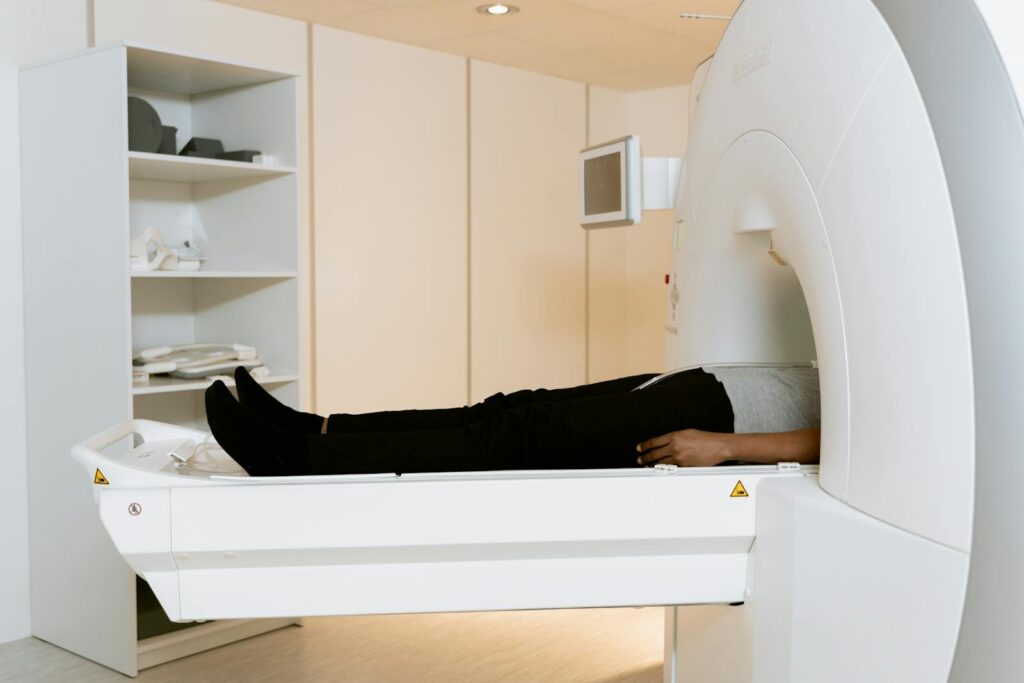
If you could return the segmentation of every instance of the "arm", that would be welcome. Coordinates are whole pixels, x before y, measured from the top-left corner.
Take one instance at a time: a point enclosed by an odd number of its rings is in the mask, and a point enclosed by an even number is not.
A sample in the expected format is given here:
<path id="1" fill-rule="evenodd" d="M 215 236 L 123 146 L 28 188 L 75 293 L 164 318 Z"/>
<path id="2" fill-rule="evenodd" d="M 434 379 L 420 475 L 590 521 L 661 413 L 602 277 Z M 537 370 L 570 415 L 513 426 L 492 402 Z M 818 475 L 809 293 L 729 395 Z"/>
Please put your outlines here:
<path id="1" fill-rule="evenodd" d="M 729 460 L 739 460 L 760 464 L 774 464 L 782 461 L 809 464 L 818 462 L 820 442 L 820 429 L 808 429 L 777 433 L 749 434 L 718 433 L 689 429 L 671 433 L 648 440 L 637 446 L 639 465 L 652 465 L 661 463 L 685 466 L 713 466 Z"/>

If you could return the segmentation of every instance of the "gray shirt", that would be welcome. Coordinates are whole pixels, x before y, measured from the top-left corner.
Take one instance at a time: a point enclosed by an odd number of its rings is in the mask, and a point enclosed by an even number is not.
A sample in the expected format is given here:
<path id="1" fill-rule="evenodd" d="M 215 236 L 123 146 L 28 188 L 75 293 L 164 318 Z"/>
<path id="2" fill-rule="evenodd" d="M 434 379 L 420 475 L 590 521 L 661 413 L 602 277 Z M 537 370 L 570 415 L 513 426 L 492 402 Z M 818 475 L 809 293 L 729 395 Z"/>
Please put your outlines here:
<path id="1" fill-rule="evenodd" d="M 820 392 L 817 368 L 807 367 L 761 367 L 722 366 L 702 368 L 721 382 L 732 405 L 734 416 L 734 429 L 736 433 L 760 433 L 781 432 L 820 427 Z"/>

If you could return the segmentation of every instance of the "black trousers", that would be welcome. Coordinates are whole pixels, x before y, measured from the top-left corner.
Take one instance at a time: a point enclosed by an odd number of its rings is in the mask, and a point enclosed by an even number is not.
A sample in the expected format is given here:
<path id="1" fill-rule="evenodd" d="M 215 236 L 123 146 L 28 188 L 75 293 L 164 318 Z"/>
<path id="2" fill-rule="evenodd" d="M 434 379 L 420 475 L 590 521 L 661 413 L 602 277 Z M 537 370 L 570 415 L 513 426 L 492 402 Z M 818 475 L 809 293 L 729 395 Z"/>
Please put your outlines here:
<path id="1" fill-rule="evenodd" d="M 357 415 L 339 414 L 328 417 L 328 434 L 308 436 L 312 474 L 340 474 L 400 472 L 484 471 L 491 470 L 608 468 L 637 466 L 637 443 L 676 430 L 691 428 L 720 432 L 733 432 L 733 410 L 722 385 L 711 375 L 699 369 L 679 373 L 641 391 L 632 390 L 656 375 L 641 375 L 565 389 L 520 391 L 507 395 L 498 393 L 475 405 L 451 409 L 395 411 Z"/>

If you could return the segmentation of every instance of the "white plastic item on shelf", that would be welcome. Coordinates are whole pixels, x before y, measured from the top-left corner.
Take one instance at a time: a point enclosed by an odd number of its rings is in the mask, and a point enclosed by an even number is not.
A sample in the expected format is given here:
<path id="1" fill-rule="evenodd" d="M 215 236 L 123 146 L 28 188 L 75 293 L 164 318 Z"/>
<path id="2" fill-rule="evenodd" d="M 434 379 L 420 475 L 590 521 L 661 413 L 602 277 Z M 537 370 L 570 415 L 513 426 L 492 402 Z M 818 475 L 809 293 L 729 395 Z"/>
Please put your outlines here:
<path id="1" fill-rule="evenodd" d="M 165 242 L 161 233 L 153 227 L 147 227 L 142 235 L 131 240 L 130 251 L 131 270 L 136 271 L 143 271 L 170 270 L 193 271 L 199 270 L 205 257 L 201 251 L 186 241 L 183 246 L 175 247 L 169 247 Z"/>
<path id="2" fill-rule="evenodd" d="M 219 377 L 230 380 L 231 374 L 237 366 L 241 366 L 250 371 L 257 367 L 262 367 L 262 362 L 258 357 L 251 359 L 241 359 L 229 360 L 191 368 L 179 368 L 169 373 L 171 376 L 183 379 L 197 379 Z"/>
<path id="3" fill-rule="evenodd" d="M 170 374 L 176 377 L 194 379 L 229 373 L 236 367 L 240 365 L 249 369 L 258 369 L 269 374 L 259 357 L 256 348 L 242 344 L 207 343 L 172 346 L 163 346 L 140 350 L 133 358 L 133 371 L 148 374 Z M 266 376 L 261 373 L 254 376 Z"/>

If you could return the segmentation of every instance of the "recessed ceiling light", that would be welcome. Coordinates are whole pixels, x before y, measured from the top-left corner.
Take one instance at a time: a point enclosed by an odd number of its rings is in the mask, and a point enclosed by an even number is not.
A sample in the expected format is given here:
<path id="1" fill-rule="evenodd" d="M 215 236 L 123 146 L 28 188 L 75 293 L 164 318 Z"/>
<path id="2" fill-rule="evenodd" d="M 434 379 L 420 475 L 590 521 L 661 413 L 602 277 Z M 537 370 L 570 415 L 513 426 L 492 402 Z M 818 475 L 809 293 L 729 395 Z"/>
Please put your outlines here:
<path id="1" fill-rule="evenodd" d="M 722 15 L 716 15 L 697 13 L 681 13 L 679 18 L 688 19 L 727 20 L 725 21 L 731 20 L 732 16 Z"/>
<path id="2" fill-rule="evenodd" d="M 518 6 L 496 3 L 496 4 L 484 5 L 477 7 L 478 12 L 494 16 L 500 16 L 515 13 L 519 11 Z"/>

